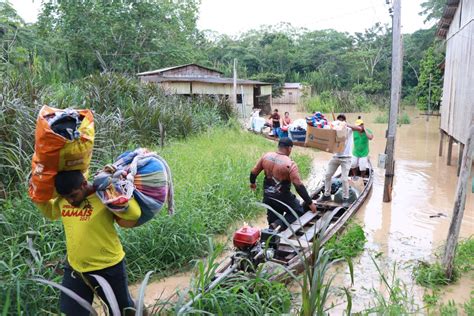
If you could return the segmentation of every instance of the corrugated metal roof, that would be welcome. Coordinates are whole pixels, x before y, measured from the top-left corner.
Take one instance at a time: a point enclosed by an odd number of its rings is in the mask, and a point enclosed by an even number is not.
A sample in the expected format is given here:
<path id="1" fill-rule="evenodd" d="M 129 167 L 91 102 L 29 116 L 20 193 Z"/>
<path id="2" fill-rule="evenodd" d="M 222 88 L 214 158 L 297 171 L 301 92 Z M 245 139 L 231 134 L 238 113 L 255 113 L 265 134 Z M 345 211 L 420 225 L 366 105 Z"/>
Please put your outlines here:
<path id="1" fill-rule="evenodd" d="M 446 36 L 452 21 L 460 2 L 460 0 L 447 0 L 447 2 L 444 9 L 442 17 L 438 23 L 438 26 L 436 35 L 441 38 L 446 38 Z"/>
<path id="2" fill-rule="evenodd" d="M 300 83 L 284 83 L 284 84 L 283 88 L 288 89 L 298 89 L 302 88 L 302 84 Z"/>
<path id="3" fill-rule="evenodd" d="M 152 82 L 202 82 L 206 83 L 227 84 L 233 84 L 233 78 L 225 78 L 217 77 L 213 78 L 207 77 L 208 78 L 202 77 L 159 77 Z M 241 84 L 264 85 L 270 85 L 271 83 L 262 82 L 260 81 L 241 79 L 237 79 L 237 84 Z"/>
<path id="4" fill-rule="evenodd" d="M 199 65 L 194 63 L 189 63 L 191 64 L 187 64 L 176 66 L 168 67 L 155 70 L 138 73 L 137 75 L 140 76 L 152 75 L 165 72 L 171 70 L 182 68 L 193 65 L 198 67 L 201 68 L 216 72 L 223 74 L 223 72 L 210 68 Z"/>

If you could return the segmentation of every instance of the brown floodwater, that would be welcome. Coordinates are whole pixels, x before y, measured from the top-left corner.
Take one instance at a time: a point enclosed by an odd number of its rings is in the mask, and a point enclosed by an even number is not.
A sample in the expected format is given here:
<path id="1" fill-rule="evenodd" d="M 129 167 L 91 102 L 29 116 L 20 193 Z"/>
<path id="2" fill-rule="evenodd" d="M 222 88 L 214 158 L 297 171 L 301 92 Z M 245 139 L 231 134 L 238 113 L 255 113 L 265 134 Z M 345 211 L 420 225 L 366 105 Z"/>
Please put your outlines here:
<path id="1" fill-rule="evenodd" d="M 438 157 L 439 135 L 439 117 L 431 117 L 428 123 L 412 109 L 409 113 L 412 124 L 397 126 L 395 162 L 395 176 L 393 186 L 392 200 L 389 204 L 382 202 L 385 170 L 377 168 L 377 156 L 385 150 L 385 132 L 388 124 L 377 124 L 373 123 L 377 113 L 361 113 L 366 126 L 372 130 L 375 137 L 370 143 L 370 159 L 375 170 L 374 184 L 372 192 L 356 215 L 355 220 L 363 226 L 367 240 L 363 254 L 354 260 L 355 279 L 351 290 L 353 297 L 353 312 L 368 306 L 373 298 L 371 290 L 385 291 L 379 273 L 371 258 L 375 258 L 384 275 L 390 276 L 395 264 L 397 268 L 396 277 L 404 282 L 416 303 L 421 307 L 424 290 L 414 284 L 412 276 L 413 267 L 420 261 L 433 262 L 441 251 L 446 239 L 451 219 L 457 182 L 457 169 L 458 145 L 453 146 L 452 167 L 446 164 L 447 143 L 445 144 L 443 157 Z M 164 299 L 178 291 L 188 288 L 192 273 L 185 273 L 170 277 L 148 285 L 146 303 L 151 305 L 157 297 Z M 446 302 L 451 299 L 458 303 L 465 303 L 469 298 L 470 293 L 474 288 L 474 277 L 466 275 L 456 284 L 443 288 L 442 300 Z M 311 155 L 313 159 L 311 177 L 307 182 L 308 187 L 315 187 L 322 179 L 330 154 L 299 147 L 297 150 Z M 474 194 L 468 192 L 465 211 L 459 238 L 466 238 L 474 235 Z M 333 283 L 334 287 L 350 287 L 350 277 L 344 265 L 338 265 L 329 272 L 338 275 Z M 293 118 L 303 118 L 305 113 L 296 113 L 289 108 L 280 106 L 280 111 L 289 110 Z M 255 226 L 266 226 L 266 220 L 264 216 L 252 222 Z M 354 122 L 358 114 L 348 114 L 348 121 Z M 341 300 L 335 289 L 334 303 Z M 332 311 L 336 314 L 344 308 L 340 306 Z M 136 293 L 138 287 L 134 286 L 131 291 Z"/>
<path id="2" fill-rule="evenodd" d="M 412 124 L 397 126 L 395 162 L 395 174 L 391 203 L 383 203 L 383 191 L 385 170 L 377 168 L 377 158 L 379 153 L 384 153 L 386 124 L 373 124 L 376 114 L 362 113 L 365 125 L 374 132 L 374 140 L 370 142 L 370 158 L 375 170 L 373 190 L 364 204 L 355 216 L 355 220 L 363 226 L 367 240 L 364 253 L 354 260 L 354 286 L 352 286 L 353 300 L 353 312 L 368 306 L 373 298 L 372 289 L 381 291 L 385 290 L 379 273 L 371 258 L 377 257 L 376 262 L 387 277 L 392 276 L 393 267 L 396 263 L 396 277 L 404 282 L 415 303 L 421 307 L 424 290 L 414 284 L 412 275 L 413 267 L 421 261 L 433 262 L 442 251 L 442 247 L 446 240 L 453 210 L 455 193 L 458 179 L 457 173 L 458 146 L 453 146 L 452 166 L 446 165 L 447 144 L 444 145 L 443 157 L 438 157 L 439 137 L 439 117 L 431 117 L 428 123 L 413 110 L 409 112 Z M 466 275 L 456 284 L 443 288 L 444 294 L 440 296 L 444 302 L 453 300 L 457 303 L 464 303 L 469 299 L 470 293 L 474 288 L 474 277 Z M 466 206 L 459 238 L 466 238 L 474 235 L 474 194 L 468 192 Z M 340 265 L 334 268 L 330 273 L 336 272 L 335 287 L 350 287 L 350 277 L 347 270 Z M 313 162 L 314 172 L 322 174 L 330 154 L 317 152 Z M 358 114 L 348 114 L 348 121 L 354 121 Z M 339 306 L 334 312 L 342 311 L 344 306 Z"/>

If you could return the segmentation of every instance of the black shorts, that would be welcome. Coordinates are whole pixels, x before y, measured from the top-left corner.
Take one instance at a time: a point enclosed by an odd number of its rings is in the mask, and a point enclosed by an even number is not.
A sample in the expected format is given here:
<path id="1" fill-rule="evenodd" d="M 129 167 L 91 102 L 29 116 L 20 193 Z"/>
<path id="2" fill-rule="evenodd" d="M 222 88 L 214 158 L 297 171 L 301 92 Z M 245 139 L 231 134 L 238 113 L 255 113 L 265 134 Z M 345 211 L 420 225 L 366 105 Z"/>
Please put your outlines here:
<path id="1" fill-rule="evenodd" d="M 134 308 L 134 303 L 128 289 L 128 280 L 126 271 L 125 260 L 124 260 L 113 266 L 100 270 L 83 273 L 78 272 L 73 270 L 67 262 L 64 268 L 64 273 L 62 285 L 70 289 L 91 304 L 94 297 L 93 287 L 97 293 L 106 304 L 109 309 L 109 314 L 112 315 L 109 304 L 102 289 L 96 280 L 91 274 L 102 276 L 110 285 L 113 290 L 123 316 L 127 314 L 133 315 L 135 313 L 129 308 Z M 60 309 L 63 314 L 76 316 L 89 315 L 89 311 L 83 308 L 74 300 L 61 291 L 60 302 Z"/>
<path id="2" fill-rule="evenodd" d="M 268 195 L 264 196 L 263 203 L 268 205 L 275 210 L 278 214 L 282 215 L 289 224 L 293 223 L 296 219 L 292 212 L 288 209 L 289 208 L 278 201 L 280 201 L 284 203 L 290 207 L 294 211 L 298 217 L 302 216 L 304 213 L 303 207 L 299 201 L 294 194 L 290 193 L 283 195 Z M 281 226 L 281 230 L 286 229 L 287 227 L 286 223 L 282 220 L 271 210 L 267 210 L 267 215 L 268 225 L 273 224 L 276 226 Z"/>

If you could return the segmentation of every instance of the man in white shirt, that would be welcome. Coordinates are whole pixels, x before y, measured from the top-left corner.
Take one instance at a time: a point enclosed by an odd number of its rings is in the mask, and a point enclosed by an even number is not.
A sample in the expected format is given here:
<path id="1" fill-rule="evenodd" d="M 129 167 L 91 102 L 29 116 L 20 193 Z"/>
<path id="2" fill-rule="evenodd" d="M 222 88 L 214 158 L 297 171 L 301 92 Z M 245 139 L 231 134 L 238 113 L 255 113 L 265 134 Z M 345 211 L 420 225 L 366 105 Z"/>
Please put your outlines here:
<path id="1" fill-rule="evenodd" d="M 346 116 L 343 114 L 339 114 L 336 119 L 340 122 L 344 122 L 346 126 L 347 132 L 345 147 L 343 151 L 339 153 L 335 153 L 329 162 L 328 165 L 327 171 L 325 175 L 325 188 L 324 195 L 317 202 L 331 201 L 331 179 L 334 174 L 339 166 L 341 167 L 341 177 L 343 192 L 343 206 L 347 207 L 349 204 L 349 184 L 348 177 L 351 166 L 352 150 L 353 141 L 352 132 L 354 130 L 358 131 L 362 131 L 362 128 L 359 126 L 351 125 L 346 123 Z"/>

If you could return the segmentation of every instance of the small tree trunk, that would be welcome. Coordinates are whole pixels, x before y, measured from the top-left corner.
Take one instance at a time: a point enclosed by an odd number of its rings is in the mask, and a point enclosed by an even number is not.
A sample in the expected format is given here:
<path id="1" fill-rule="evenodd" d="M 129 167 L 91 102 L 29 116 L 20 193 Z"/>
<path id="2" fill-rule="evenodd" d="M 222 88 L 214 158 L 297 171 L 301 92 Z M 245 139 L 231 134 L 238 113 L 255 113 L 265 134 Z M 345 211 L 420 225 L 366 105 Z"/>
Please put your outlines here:
<path id="1" fill-rule="evenodd" d="M 460 175 L 458 181 L 455 198 L 455 201 L 452 218 L 448 234 L 443 260 L 443 266 L 445 270 L 446 277 L 451 280 L 453 275 L 453 263 L 460 229 L 464 213 L 468 183 L 468 179 L 471 172 L 474 137 L 474 124 L 471 124 L 469 135 L 464 150 Z"/>

